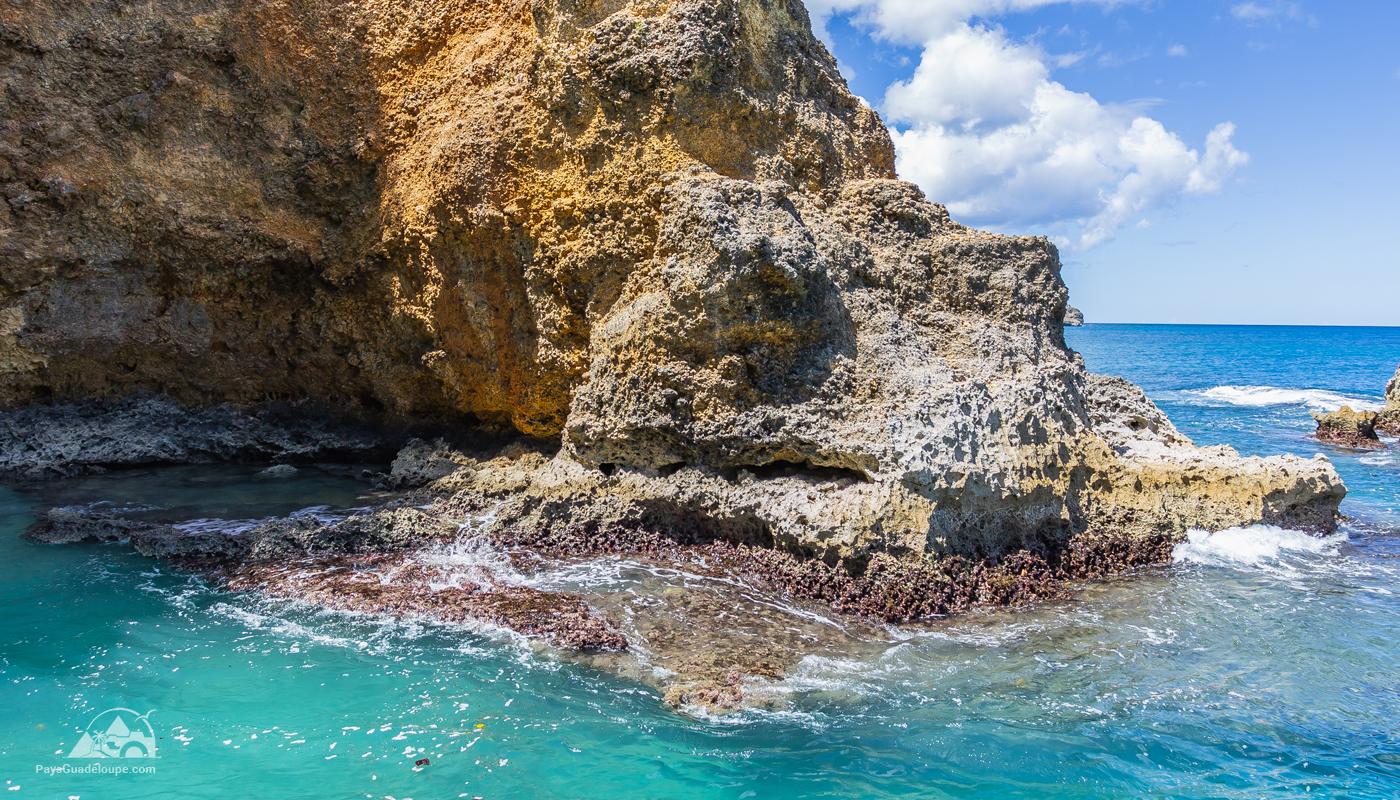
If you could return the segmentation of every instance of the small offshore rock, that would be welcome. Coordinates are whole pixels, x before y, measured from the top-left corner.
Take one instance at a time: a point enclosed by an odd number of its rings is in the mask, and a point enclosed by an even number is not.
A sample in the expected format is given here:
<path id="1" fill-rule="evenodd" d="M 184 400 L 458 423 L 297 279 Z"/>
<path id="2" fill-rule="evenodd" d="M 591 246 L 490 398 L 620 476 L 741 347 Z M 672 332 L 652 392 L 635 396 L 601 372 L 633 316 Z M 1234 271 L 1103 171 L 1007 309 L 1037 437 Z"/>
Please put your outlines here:
<path id="1" fill-rule="evenodd" d="M 1067 306 L 1065 316 L 1065 325 L 1071 327 L 1081 327 L 1085 325 L 1085 319 L 1082 311 L 1073 306 Z"/>
<path id="2" fill-rule="evenodd" d="M 1387 407 L 1380 414 L 1376 427 L 1378 432 L 1393 436 L 1400 436 L 1400 367 L 1397 367 L 1397 371 L 1386 387 L 1386 397 Z"/>
<path id="3" fill-rule="evenodd" d="M 1375 412 L 1357 411 L 1347 405 L 1335 412 L 1313 415 L 1318 424 L 1316 436 L 1320 441 L 1344 447 L 1360 449 L 1375 449 L 1383 446 L 1377 435 L 1377 424 L 1381 416 Z"/>
<path id="4" fill-rule="evenodd" d="M 280 464 L 264 469 L 258 473 L 258 477 L 269 479 L 282 479 L 294 477 L 299 474 L 299 470 L 294 466 L 286 464 Z"/>

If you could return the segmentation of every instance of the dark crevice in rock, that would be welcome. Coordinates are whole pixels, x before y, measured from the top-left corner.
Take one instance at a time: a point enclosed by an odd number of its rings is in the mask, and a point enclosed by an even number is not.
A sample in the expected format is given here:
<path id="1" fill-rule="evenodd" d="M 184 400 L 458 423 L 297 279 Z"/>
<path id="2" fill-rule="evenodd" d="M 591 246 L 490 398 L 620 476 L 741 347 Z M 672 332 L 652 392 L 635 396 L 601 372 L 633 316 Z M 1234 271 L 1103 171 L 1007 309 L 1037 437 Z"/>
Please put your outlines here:
<path id="1" fill-rule="evenodd" d="M 762 465 L 745 465 L 725 470 L 723 474 L 729 481 L 739 481 L 745 474 L 761 480 L 769 480 L 779 478 L 798 478 L 819 483 L 830 483 L 845 482 L 868 483 L 873 481 L 865 471 L 846 467 L 816 465 L 809 461 L 800 462 L 783 460 L 776 460 Z"/>

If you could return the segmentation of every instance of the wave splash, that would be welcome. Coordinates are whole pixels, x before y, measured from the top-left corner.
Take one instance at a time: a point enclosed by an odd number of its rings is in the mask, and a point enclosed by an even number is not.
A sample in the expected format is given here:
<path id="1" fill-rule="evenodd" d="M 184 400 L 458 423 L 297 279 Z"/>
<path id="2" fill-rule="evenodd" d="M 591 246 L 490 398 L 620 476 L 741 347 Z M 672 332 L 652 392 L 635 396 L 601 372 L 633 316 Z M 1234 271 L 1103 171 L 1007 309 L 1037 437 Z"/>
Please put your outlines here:
<path id="1" fill-rule="evenodd" d="M 1275 563 L 1289 555 L 1332 555 L 1338 553 L 1339 545 L 1346 540 L 1345 534 L 1323 537 L 1270 525 L 1257 525 L 1244 528 L 1235 528 L 1213 533 L 1201 530 L 1193 530 L 1188 533 L 1188 540 L 1176 546 L 1173 552 L 1174 563 L 1190 563 L 1213 566 L 1254 566 Z"/>
<path id="2" fill-rule="evenodd" d="M 1224 385 L 1201 390 L 1192 390 L 1185 393 L 1196 399 L 1218 404 L 1247 407 L 1261 407 L 1291 405 L 1301 405 L 1319 411 L 1331 411 L 1346 406 L 1363 411 L 1383 411 L 1384 403 L 1378 400 L 1354 397 L 1323 389 L 1296 389 L 1265 386 L 1246 386 Z"/>

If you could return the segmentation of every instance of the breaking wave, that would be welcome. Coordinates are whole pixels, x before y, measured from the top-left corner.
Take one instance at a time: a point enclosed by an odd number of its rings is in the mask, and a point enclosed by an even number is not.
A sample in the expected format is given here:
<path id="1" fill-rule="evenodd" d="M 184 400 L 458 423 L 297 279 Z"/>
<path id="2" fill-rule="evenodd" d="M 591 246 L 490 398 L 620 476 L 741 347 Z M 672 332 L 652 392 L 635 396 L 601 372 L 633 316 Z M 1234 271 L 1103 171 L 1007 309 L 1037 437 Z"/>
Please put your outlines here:
<path id="1" fill-rule="evenodd" d="M 1214 566 L 1245 567 L 1276 563 L 1290 555 L 1331 555 L 1339 553 L 1339 545 L 1347 539 L 1344 534 L 1322 537 L 1274 526 L 1258 525 L 1249 527 L 1229 529 L 1215 533 L 1199 530 L 1189 532 L 1187 541 L 1175 546 L 1172 559 L 1177 563 L 1190 563 Z"/>
<path id="2" fill-rule="evenodd" d="M 1374 399 L 1353 397 L 1322 389 L 1296 389 L 1265 386 L 1244 386 L 1225 385 L 1199 390 L 1191 390 L 1184 393 L 1197 401 L 1205 401 L 1210 404 L 1218 404 L 1247 407 L 1261 407 L 1291 405 L 1301 405 L 1319 411 L 1332 411 L 1347 405 L 1357 410 L 1378 411 L 1384 409 L 1384 403 Z"/>

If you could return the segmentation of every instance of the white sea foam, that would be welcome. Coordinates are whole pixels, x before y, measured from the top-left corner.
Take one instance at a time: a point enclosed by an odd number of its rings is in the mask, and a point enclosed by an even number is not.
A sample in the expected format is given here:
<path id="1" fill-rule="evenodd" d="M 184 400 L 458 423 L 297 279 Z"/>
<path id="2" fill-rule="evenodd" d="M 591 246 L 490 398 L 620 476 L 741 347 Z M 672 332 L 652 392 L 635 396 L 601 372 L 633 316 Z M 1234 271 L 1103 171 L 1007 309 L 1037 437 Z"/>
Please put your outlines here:
<path id="1" fill-rule="evenodd" d="M 274 633 L 295 643 L 304 642 L 327 646 L 366 651 L 371 645 L 362 638 L 339 636 L 307 626 L 271 612 L 267 607 L 271 603 L 265 603 L 263 608 L 242 607 L 233 603 L 219 602 L 210 607 L 210 613 L 224 617 L 240 624 L 249 629 Z"/>
<path id="2" fill-rule="evenodd" d="M 322 608 L 304 601 L 259 597 L 233 602 L 217 602 L 208 610 L 215 616 L 224 618 L 242 626 L 249 632 L 238 639 L 242 641 L 268 634 L 298 652 L 303 645 L 329 647 L 381 654 L 401 653 L 416 640 L 445 628 L 468 631 L 500 645 L 508 645 L 507 652 L 524 661 L 544 652 L 523 635 L 492 623 L 472 619 L 447 624 L 416 617 L 399 618 L 392 615 Z M 499 651 L 480 648 L 473 643 L 458 641 L 457 651 L 476 655 Z"/>
<path id="3" fill-rule="evenodd" d="M 1172 554 L 1175 563 L 1191 563 L 1216 566 L 1254 566 L 1275 563 L 1288 554 L 1308 555 L 1335 554 L 1346 535 L 1319 537 L 1302 532 L 1269 525 L 1257 525 L 1245 528 L 1234 528 L 1215 533 L 1199 530 L 1189 532 L 1187 541 L 1176 546 Z"/>
<path id="4" fill-rule="evenodd" d="M 1305 406 L 1312 410 L 1329 411 L 1348 406 L 1356 410 L 1377 411 L 1384 409 L 1384 403 L 1374 399 L 1353 397 L 1322 389 L 1297 389 L 1266 386 L 1246 386 L 1224 385 L 1201 390 L 1192 390 L 1185 393 L 1190 396 L 1210 403 L 1246 407 L 1261 407 L 1291 405 Z"/>
<path id="5" fill-rule="evenodd" d="M 517 571 L 511 563 L 508 554 L 497 548 L 484 536 L 465 533 L 455 541 L 419 552 L 413 559 L 421 564 L 440 570 L 449 579 L 441 585 L 433 585 L 434 589 L 465 584 L 508 585 L 517 586 L 526 584 L 526 578 Z"/>
<path id="6" fill-rule="evenodd" d="M 177 531 L 190 534 L 221 534 L 229 536 L 235 536 L 251 530 L 262 524 L 265 520 L 233 520 L 200 518 L 179 523 L 174 526 Z"/>

